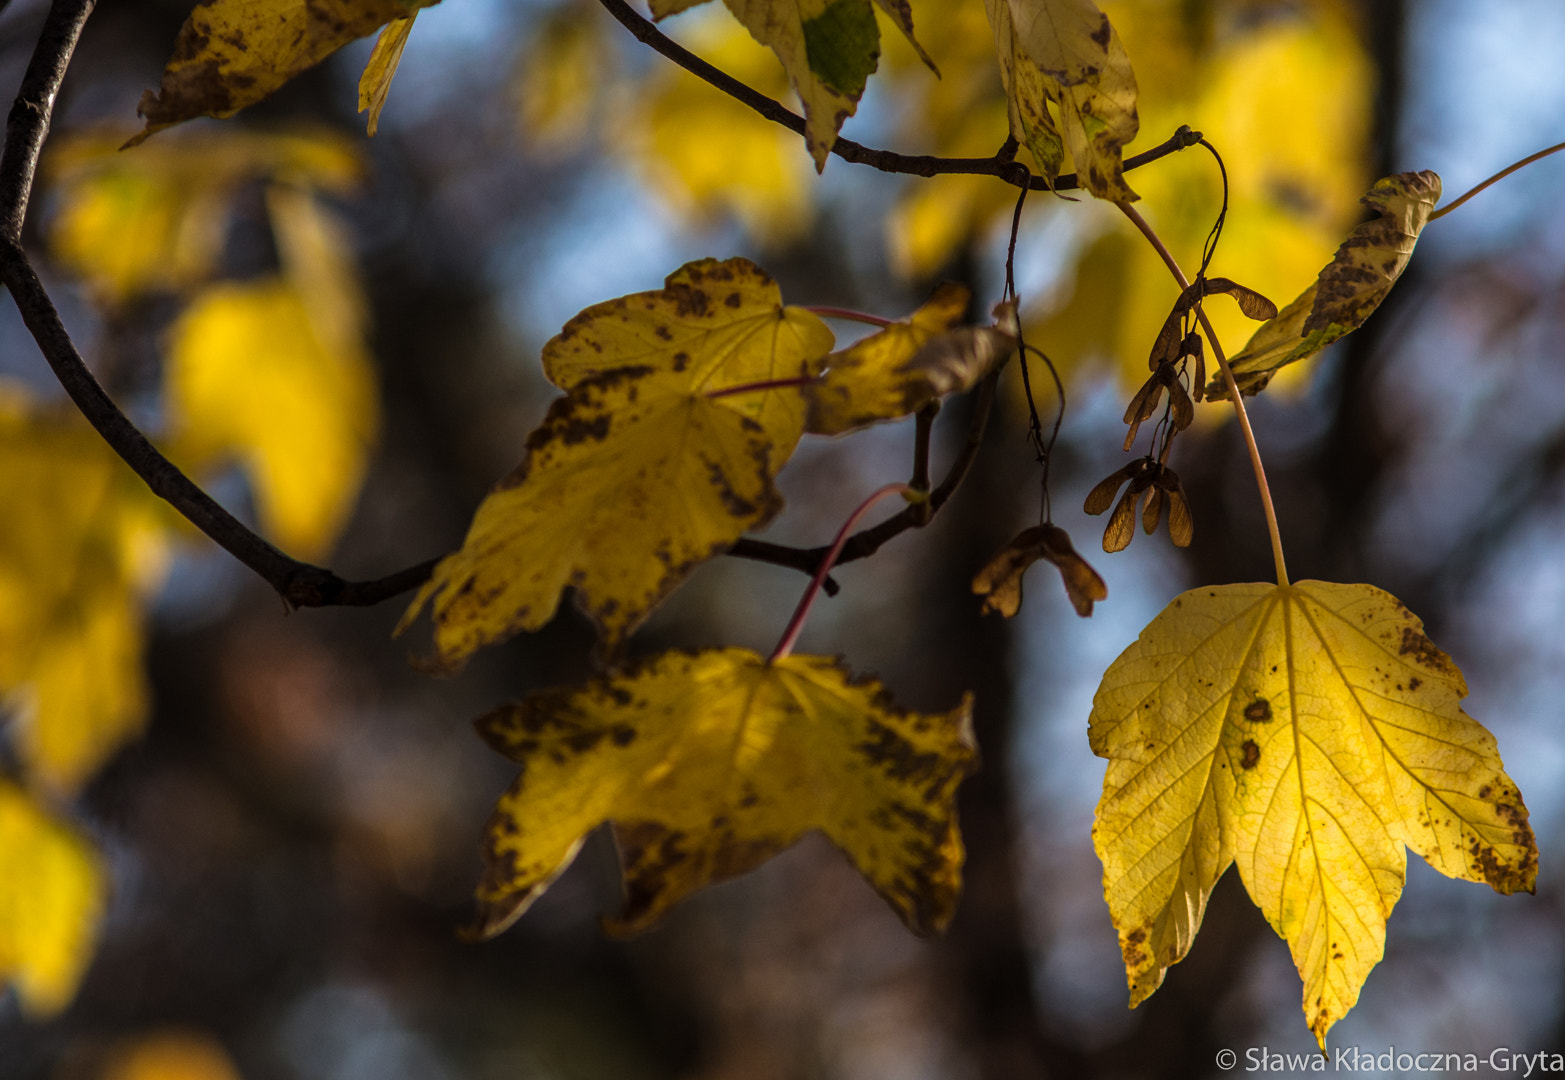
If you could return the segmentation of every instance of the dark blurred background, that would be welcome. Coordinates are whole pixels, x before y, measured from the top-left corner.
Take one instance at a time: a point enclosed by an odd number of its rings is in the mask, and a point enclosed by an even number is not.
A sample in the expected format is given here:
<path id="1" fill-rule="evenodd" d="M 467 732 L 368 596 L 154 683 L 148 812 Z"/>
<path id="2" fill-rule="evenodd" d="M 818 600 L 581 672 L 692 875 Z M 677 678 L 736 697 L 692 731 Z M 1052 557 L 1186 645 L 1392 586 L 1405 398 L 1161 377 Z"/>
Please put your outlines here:
<path id="1" fill-rule="evenodd" d="M 1176 552 L 1162 534 L 1105 557 L 1080 499 L 1122 461 L 1120 412 L 1147 339 L 1091 363 L 1091 346 L 1063 365 L 1070 402 L 1051 477 L 1056 517 L 1107 579 L 1111 597 L 1083 622 L 1040 566 L 1018 619 L 981 618 L 968 581 L 1038 510 L 1037 472 L 1011 384 L 973 475 L 933 524 L 838 572 L 842 594 L 818 606 L 800 647 L 878 674 L 911 709 L 947 709 L 972 689 L 985 765 L 960 796 L 968 859 L 965 899 L 943 940 L 916 941 L 828 843 L 812 838 L 753 874 L 698 895 L 646 936 L 613 942 L 596 923 L 619 902 L 613 847 L 601 834 L 517 926 L 488 944 L 461 944 L 483 821 L 512 770 L 476 740 L 469 721 L 506 698 L 590 674 L 591 630 L 568 609 L 545 631 L 485 651 L 458 676 L 434 680 L 407 663 L 420 638 L 390 639 L 402 606 L 291 612 L 226 556 L 191 545 L 149 611 L 150 728 L 95 777 L 76 810 L 106 854 L 114 889 L 93 962 L 72 1005 L 42 1021 L 0 997 L 0 1077 L 342 1080 L 609 1078 L 934 1080 L 1213 1076 L 1219 1048 L 1311 1051 L 1296 972 L 1232 872 L 1219 884 L 1191 956 L 1133 1013 L 1089 835 L 1102 769 L 1084 737 L 1096 678 L 1153 614 L 1185 587 L 1269 577 L 1269 549 L 1238 433 L 1218 415 L 1182 436 L 1173 460 L 1193 501 L 1196 543 Z M 353 518 L 329 563 L 346 577 L 373 577 L 454 548 L 486 488 L 511 468 L 554 392 L 537 369 L 540 344 L 581 306 L 645 288 L 693 257 L 749 254 L 780 280 L 786 299 L 905 315 L 944 277 L 971 282 L 985 309 L 999 295 L 1009 188 L 945 186 L 921 209 L 918 184 L 833 162 L 817 181 L 801 145 L 730 117 L 713 90 L 679 83 L 593 4 L 450 0 L 420 15 L 375 139 L 353 113 L 363 42 L 230 123 L 264 131 L 325 124 L 355 141 L 369 164 L 363 188 L 333 204 L 351 225 L 380 381 L 383 432 Z M 1455 1052 L 1565 1048 L 1559 704 L 1565 696 L 1565 506 L 1564 161 L 1549 159 L 1430 228 L 1407 274 L 1365 328 L 1252 405 L 1295 577 L 1376 583 L 1409 604 L 1468 675 L 1468 711 L 1489 726 L 1532 811 L 1542 855 L 1537 895 L 1502 898 L 1413 862 L 1380 965 L 1332 1045 Z M 1550 0 L 1385 0 L 1361 3 L 1105 3 L 1125 35 L 1147 102 L 1155 87 L 1221 79 L 1253 39 L 1323 22 L 1352 31 L 1300 85 L 1354 96 L 1359 135 L 1347 151 L 1313 149 L 1307 123 L 1282 118 L 1276 138 L 1350 194 L 1328 209 L 1340 239 L 1374 175 L 1433 167 L 1451 196 L 1565 132 L 1565 8 Z M 894 50 L 846 135 L 880 145 L 991 152 L 1005 135 L 993 72 L 969 73 L 962 36 L 939 32 L 925 41 L 946 73 L 937 85 Z M 1044 317 L 1117 332 L 1123 290 L 1146 290 L 1166 312 L 1174 286 L 1124 271 L 1106 291 L 1088 280 L 1110 234 L 1090 206 L 1031 200 L 1019 255 L 1025 311 L 1052 352 Z M 135 130 L 134 101 L 156 79 L 187 8 L 174 1 L 102 0 L 64 87 L 56 131 Z M 636 655 L 675 645 L 771 645 L 805 581 L 793 571 L 722 558 L 705 567 L 632 641 Z M 907 476 L 913 433 L 906 422 L 837 441 L 808 440 L 781 479 L 790 509 L 766 537 L 813 546 L 875 485 Z M 80 340 L 120 356 L 121 394 L 145 390 L 176 300 L 150 300 L 108 320 L 58 266 L 48 279 Z M 779 80 L 711 10 L 683 15 L 670 30 L 779 95 Z M 13 0 L 0 14 L 0 86 L 17 86 L 43 12 L 37 0 Z M 1143 148 L 1163 139 L 1162 117 L 1214 131 L 1234 103 L 1216 93 L 1143 108 Z M 1297 293 L 1331 252 L 1258 244 L 1237 253 L 1242 281 L 1286 260 Z M 773 187 L 746 205 L 717 178 L 676 173 L 698 146 Z M 48 385 L 11 306 L 0 313 L 6 375 Z M 267 261 L 254 207 L 235 209 L 225 273 Z M 936 470 L 958 446 L 971 405 L 956 400 L 940 416 Z M 49 190 L 35 200 L 28 245 L 48 265 Z M 951 117 L 906 102 L 952 94 Z M 1155 216 L 1157 183 L 1131 174 Z M 1283 207 L 1308 198 L 1280 187 L 1264 196 Z M 1216 206 L 1190 211 L 1197 243 Z M 1214 136 L 1236 173 L 1247 154 Z M 219 492 L 244 512 L 243 481 Z"/>

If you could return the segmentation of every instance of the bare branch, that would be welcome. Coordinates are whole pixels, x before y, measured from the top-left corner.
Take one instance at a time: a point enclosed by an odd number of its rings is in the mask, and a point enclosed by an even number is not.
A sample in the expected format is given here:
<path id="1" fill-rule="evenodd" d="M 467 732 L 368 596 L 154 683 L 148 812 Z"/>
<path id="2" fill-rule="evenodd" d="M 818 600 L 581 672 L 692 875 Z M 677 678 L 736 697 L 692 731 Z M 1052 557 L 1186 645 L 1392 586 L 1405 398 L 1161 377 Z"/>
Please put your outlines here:
<path id="1" fill-rule="evenodd" d="M 1051 190 L 1044 177 L 1035 177 L 1014 161 L 1015 148 L 1009 138 L 1001 151 L 991 158 L 948 158 L 926 155 L 907 155 L 863 145 L 838 136 L 830 152 L 849 162 L 868 165 L 881 171 L 927 177 L 945 174 L 992 175 L 1018 187 L 1027 187 L 1033 190 Z M 754 90 L 671 40 L 623 0 L 600 0 L 603 6 L 640 41 L 705 82 L 740 101 L 764 117 L 803 136 L 805 121 L 780 103 Z M 1198 143 L 1202 135 L 1183 125 L 1169 140 L 1159 146 L 1123 161 L 1126 172 Z M 1076 174 L 1059 175 L 1051 188 L 1057 191 L 1079 188 Z"/>
<path id="2" fill-rule="evenodd" d="M 56 0 L 47 13 L 40 37 L 7 120 L 4 151 L 0 159 L 0 234 L 15 241 L 20 238 L 41 149 L 49 129 L 55 101 L 83 25 L 95 6 L 96 0 Z"/>
<path id="3" fill-rule="evenodd" d="M 67 394 L 108 444 L 151 488 L 210 538 L 270 584 L 292 606 L 368 606 L 413 588 L 428 578 L 434 566 L 434 559 L 373 582 L 348 582 L 329 570 L 290 558 L 241 523 L 163 456 L 118 408 L 85 365 L 23 249 L 13 237 L 0 237 L 0 278 L 11 293 L 28 328 Z"/>

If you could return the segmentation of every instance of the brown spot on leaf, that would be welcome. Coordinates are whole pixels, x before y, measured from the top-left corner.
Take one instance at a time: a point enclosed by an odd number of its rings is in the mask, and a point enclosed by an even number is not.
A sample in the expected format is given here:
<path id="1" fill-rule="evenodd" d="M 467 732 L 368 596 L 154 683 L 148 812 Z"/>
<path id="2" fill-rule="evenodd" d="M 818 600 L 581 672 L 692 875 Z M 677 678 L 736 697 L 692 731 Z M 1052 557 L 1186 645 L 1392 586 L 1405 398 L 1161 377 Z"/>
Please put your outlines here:
<path id="1" fill-rule="evenodd" d="M 1266 699 L 1258 697 L 1247 705 L 1243 711 L 1245 719 L 1252 722 L 1266 722 L 1271 720 L 1273 716 L 1270 704 Z"/>
<path id="2" fill-rule="evenodd" d="M 1242 769 L 1249 770 L 1255 768 L 1260 758 L 1260 748 L 1254 740 L 1247 739 L 1242 745 L 1243 756 L 1241 762 Z"/>
<path id="3" fill-rule="evenodd" d="M 1413 661 L 1437 673 L 1450 674 L 1452 667 L 1448 657 L 1423 634 L 1411 627 L 1403 627 L 1399 651 L 1401 655 L 1411 657 Z"/>

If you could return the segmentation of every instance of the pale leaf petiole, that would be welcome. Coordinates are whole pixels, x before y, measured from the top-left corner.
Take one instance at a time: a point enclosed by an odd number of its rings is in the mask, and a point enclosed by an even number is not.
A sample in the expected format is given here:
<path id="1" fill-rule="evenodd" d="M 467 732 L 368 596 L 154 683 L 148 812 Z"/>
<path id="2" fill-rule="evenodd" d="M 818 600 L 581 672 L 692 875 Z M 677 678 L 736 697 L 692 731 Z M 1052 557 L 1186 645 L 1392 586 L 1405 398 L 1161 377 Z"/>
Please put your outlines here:
<path id="1" fill-rule="evenodd" d="M 1282 545 L 1273 502 L 1256 440 L 1234 376 L 1214 329 L 1201 306 L 1197 305 L 1195 309 L 1226 383 L 1252 464 L 1270 536 L 1278 585 L 1285 588 L 1289 584 Z M 1173 257 L 1156 233 L 1135 208 L 1126 203 L 1115 203 L 1147 239 L 1158 253 L 1182 290 L 1189 287 L 1189 282 Z"/>

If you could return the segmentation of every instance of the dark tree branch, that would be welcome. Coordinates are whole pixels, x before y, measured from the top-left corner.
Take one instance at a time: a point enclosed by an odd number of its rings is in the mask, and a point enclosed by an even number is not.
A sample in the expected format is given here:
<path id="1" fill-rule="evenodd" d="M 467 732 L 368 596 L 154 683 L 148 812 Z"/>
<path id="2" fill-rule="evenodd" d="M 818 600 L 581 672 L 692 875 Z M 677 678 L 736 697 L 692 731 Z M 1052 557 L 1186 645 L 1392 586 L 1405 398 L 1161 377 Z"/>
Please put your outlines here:
<path id="1" fill-rule="evenodd" d="M 989 158 L 948 158 L 926 155 L 909 155 L 868 147 L 839 136 L 830 151 L 848 162 L 868 165 L 881 171 L 927 177 L 944 174 L 991 175 L 1013 185 L 1038 190 L 1052 189 L 1043 177 L 1034 176 L 1014 161 L 1015 148 L 1009 138 L 998 154 Z M 599 0 L 606 9 L 640 41 L 710 85 L 740 101 L 764 117 L 803 136 L 806 121 L 781 104 L 718 69 L 670 39 L 623 0 Z M 1159 146 L 1124 161 L 1123 168 L 1129 171 L 1196 144 L 1202 136 L 1183 125 L 1169 140 Z M 1080 187 L 1076 174 L 1063 174 L 1056 178 L 1052 190 L 1072 190 Z"/>
<path id="2" fill-rule="evenodd" d="M 43 143 L 48 134 L 54 104 L 83 26 L 97 0 L 56 0 L 47 14 L 40 37 L 7 120 L 4 150 L 0 157 L 0 277 L 17 304 L 24 321 L 67 394 L 113 450 L 160 496 L 212 539 L 269 583 L 291 606 L 372 605 L 418 586 L 431 575 L 435 559 L 374 581 L 348 582 L 329 570 L 291 559 L 241 523 L 163 456 L 115 405 L 84 363 L 19 241 Z"/>
<path id="3" fill-rule="evenodd" d="M 7 120 L 4 151 L 0 159 L 0 234 L 15 241 L 20 239 L 40 152 L 48 132 L 55 100 L 83 26 L 97 0 L 57 0 L 48 11 L 40 36 Z"/>
<path id="4" fill-rule="evenodd" d="M 20 244 L 12 237 L 0 237 L 0 279 L 10 291 L 26 324 L 56 376 L 77 407 L 110 446 L 151 488 L 210 538 L 269 583 L 292 606 L 373 605 L 417 586 L 430 576 L 434 559 L 373 582 L 349 582 L 328 570 L 290 558 L 245 526 L 163 456 L 117 407 L 85 365 Z"/>

